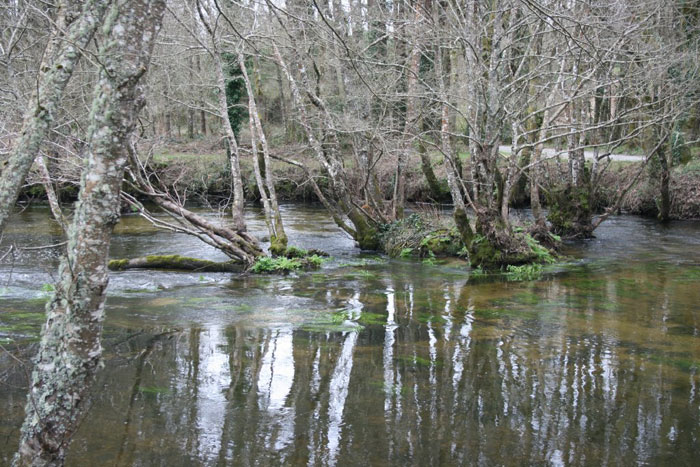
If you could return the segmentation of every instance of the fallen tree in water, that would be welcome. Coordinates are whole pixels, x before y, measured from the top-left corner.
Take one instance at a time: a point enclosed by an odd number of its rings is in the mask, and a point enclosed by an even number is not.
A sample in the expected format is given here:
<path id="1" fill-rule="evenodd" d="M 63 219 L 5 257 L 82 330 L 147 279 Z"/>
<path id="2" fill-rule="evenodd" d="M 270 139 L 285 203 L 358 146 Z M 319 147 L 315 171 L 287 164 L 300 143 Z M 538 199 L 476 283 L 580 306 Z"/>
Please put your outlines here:
<path id="1" fill-rule="evenodd" d="M 128 203 L 141 215 L 158 227 L 194 236 L 206 243 L 218 249 L 231 258 L 232 262 L 240 264 L 244 270 L 252 266 L 258 258 L 264 255 L 256 238 L 246 230 L 236 229 L 214 223 L 203 217 L 185 208 L 179 197 L 173 195 L 161 184 L 151 182 L 151 178 L 157 178 L 153 171 L 148 169 L 148 163 L 142 163 L 137 156 L 134 145 L 130 144 L 129 148 L 130 168 L 129 173 L 131 187 L 140 194 L 146 197 L 171 216 L 171 222 L 156 218 L 134 197 L 122 191 L 122 198 Z"/>
<path id="2" fill-rule="evenodd" d="M 219 262 L 177 255 L 148 255 L 148 256 L 126 259 L 114 259 L 109 261 L 108 266 L 109 270 L 118 271 L 136 269 L 157 269 L 199 272 L 229 272 L 238 273 L 245 272 L 246 268 L 240 262 L 232 261 Z M 273 257 L 260 256 L 250 269 L 250 272 L 261 274 L 268 273 L 283 273 L 302 270 L 316 269 L 321 266 L 327 254 L 320 252 L 320 254 L 298 256 L 294 255 Z M 294 249 L 294 251 L 302 251 L 306 253 L 306 250 Z"/>
<path id="3" fill-rule="evenodd" d="M 129 259 L 115 259 L 109 261 L 108 266 L 110 270 L 147 269 L 164 269 L 203 272 L 243 272 L 245 269 L 241 262 L 233 261 L 218 262 L 177 255 L 148 255 L 148 256 Z"/>

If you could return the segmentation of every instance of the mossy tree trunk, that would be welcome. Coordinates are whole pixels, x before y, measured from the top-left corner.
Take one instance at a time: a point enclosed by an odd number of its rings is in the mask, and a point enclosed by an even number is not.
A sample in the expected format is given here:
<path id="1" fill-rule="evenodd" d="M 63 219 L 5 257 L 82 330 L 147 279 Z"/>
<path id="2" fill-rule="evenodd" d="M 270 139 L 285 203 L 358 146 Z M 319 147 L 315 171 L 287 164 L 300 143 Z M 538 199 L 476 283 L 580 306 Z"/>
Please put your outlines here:
<path id="1" fill-rule="evenodd" d="M 45 59 L 40 66 L 35 93 L 28 104 L 19 139 L 13 147 L 0 175 L 0 233 L 14 208 L 21 187 L 35 159 L 39 153 L 41 145 L 51 128 L 55 114 L 59 111 L 60 103 L 65 89 L 84 50 L 89 44 L 111 0 L 90 0 L 83 3 L 81 10 L 80 2 L 70 1 L 61 2 L 57 24 L 67 28 L 64 35 L 58 33 L 51 39 Z"/>
<path id="2" fill-rule="evenodd" d="M 586 165 L 584 149 L 585 133 L 580 130 L 579 107 L 581 103 L 571 102 L 567 109 L 567 117 L 570 128 L 567 140 L 568 164 L 568 180 L 564 187 L 550 192 L 548 198 L 549 212 L 548 219 L 552 225 L 552 231 L 559 235 L 570 238 L 590 238 L 593 234 L 593 207 L 595 203 L 590 171 Z"/>
<path id="3" fill-rule="evenodd" d="M 199 272 L 234 272 L 239 273 L 244 271 L 244 267 L 242 263 L 237 261 L 217 262 L 188 257 L 177 255 L 150 255 L 144 257 L 110 260 L 108 266 L 110 270 L 147 269 L 166 269 Z"/>
<path id="4" fill-rule="evenodd" d="M 107 260 L 112 230 L 119 218 L 120 190 L 127 158 L 125 149 L 139 111 L 143 104 L 143 93 L 138 82 L 146 71 L 165 8 L 165 0 L 131 0 L 112 4 L 103 28 L 107 36 L 100 47 L 99 60 L 103 68 L 97 82 L 91 110 L 86 167 L 83 172 L 79 200 L 68 235 L 67 255 L 61 261 L 54 295 L 47 305 L 47 316 L 33 370 L 26 408 L 26 418 L 21 430 L 19 450 L 14 460 L 15 466 L 63 465 L 67 447 L 88 405 L 88 392 L 101 360 L 101 340 L 105 293 L 108 281 Z"/>

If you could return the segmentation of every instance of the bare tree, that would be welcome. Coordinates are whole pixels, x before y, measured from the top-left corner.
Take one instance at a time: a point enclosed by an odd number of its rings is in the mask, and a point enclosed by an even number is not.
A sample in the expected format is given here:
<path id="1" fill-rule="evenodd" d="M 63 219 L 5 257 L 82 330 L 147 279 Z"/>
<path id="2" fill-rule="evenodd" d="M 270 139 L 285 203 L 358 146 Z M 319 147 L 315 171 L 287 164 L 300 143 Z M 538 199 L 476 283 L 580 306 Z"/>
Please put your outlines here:
<path id="1" fill-rule="evenodd" d="M 0 173 L 0 233 L 12 211 L 21 187 L 41 146 L 50 128 L 65 89 L 82 54 L 84 48 L 88 45 L 110 2 L 106 0 L 90 0 L 83 3 L 81 8 L 80 2 L 70 1 L 63 2 L 60 7 L 56 33 L 47 49 L 47 54 L 41 65 L 35 93 L 27 107 L 19 140 L 15 143 L 11 153 Z"/>
<path id="2" fill-rule="evenodd" d="M 26 410 L 26 418 L 22 428 L 19 451 L 14 460 L 14 465 L 63 465 L 66 449 L 86 409 L 90 384 L 100 363 L 105 292 L 108 281 L 107 258 L 112 230 L 119 218 L 120 208 L 119 195 L 127 159 L 126 147 L 138 113 L 144 103 L 139 81 L 146 71 L 165 8 L 165 0 L 129 0 L 112 3 L 106 18 L 106 36 L 98 54 L 102 68 L 93 99 L 87 161 L 81 184 L 80 198 L 68 235 L 67 255 L 62 259 L 55 294 L 47 305 L 47 321 L 42 331 L 41 343 L 35 362 Z"/>

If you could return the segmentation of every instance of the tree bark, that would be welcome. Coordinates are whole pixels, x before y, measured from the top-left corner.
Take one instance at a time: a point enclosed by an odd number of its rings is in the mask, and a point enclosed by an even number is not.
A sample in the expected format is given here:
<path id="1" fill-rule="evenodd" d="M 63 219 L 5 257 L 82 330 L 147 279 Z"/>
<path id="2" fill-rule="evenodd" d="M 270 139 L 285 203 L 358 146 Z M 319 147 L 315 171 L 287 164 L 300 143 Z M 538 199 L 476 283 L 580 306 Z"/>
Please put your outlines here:
<path id="1" fill-rule="evenodd" d="M 660 195 L 658 219 L 662 222 L 667 222 L 670 220 L 671 200 L 670 192 L 671 172 L 671 144 L 667 144 L 667 150 L 658 150 L 657 155 L 660 165 Z"/>
<path id="2" fill-rule="evenodd" d="M 143 94 L 138 82 L 146 71 L 165 8 L 165 0 L 132 0 L 113 4 L 105 20 L 105 39 L 99 52 L 99 59 L 103 67 L 97 83 L 91 111 L 87 165 L 83 172 L 79 200 L 68 236 L 67 255 L 61 260 L 55 294 L 47 305 L 47 321 L 43 329 L 28 396 L 25 421 L 22 427 L 19 450 L 14 459 L 15 466 L 63 465 L 67 447 L 86 409 L 88 392 L 101 360 L 101 340 L 105 293 L 108 281 L 107 259 L 112 230 L 119 218 L 119 195 L 127 158 L 125 148 L 137 115 L 143 104 Z"/>

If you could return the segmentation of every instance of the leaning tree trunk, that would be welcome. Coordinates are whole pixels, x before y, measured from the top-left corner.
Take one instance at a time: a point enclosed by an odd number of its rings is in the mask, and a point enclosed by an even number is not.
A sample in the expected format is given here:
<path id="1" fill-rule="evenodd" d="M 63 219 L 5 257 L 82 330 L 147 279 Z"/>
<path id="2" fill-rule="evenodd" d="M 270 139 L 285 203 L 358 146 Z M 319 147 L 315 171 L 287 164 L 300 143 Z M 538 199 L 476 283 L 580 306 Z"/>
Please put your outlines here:
<path id="1" fill-rule="evenodd" d="M 119 195 L 127 158 L 125 149 L 138 112 L 143 104 L 143 91 L 137 84 L 146 71 L 165 8 L 165 0 L 131 0 L 113 4 L 108 14 L 105 28 L 108 33 L 99 52 L 99 60 L 103 68 L 98 80 L 92 105 L 87 164 L 82 177 L 79 200 L 68 235 L 67 255 L 62 259 L 55 294 L 47 305 L 47 321 L 44 327 L 29 390 L 25 421 L 22 427 L 19 450 L 14 459 L 15 466 L 63 465 L 67 447 L 87 407 L 88 391 L 101 360 L 101 340 L 105 293 L 108 281 L 107 260 L 112 230 L 119 218 Z"/>
<path id="2" fill-rule="evenodd" d="M 316 137 L 308 114 L 301 96 L 300 88 L 275 43 L 273 43 L 274 56 L 289 84 L 293 102 L 299 114 L 299 120 L 306 134 L 314 156 L 320 164 L 330 181 L 330 187 L 335 199 L 330 199 L 325 196 L 314 182 L 312 185 L 318 197 L 331 214 L 336 224 L 353 237 L 362 249 L 373 250 L 379 249 L 379 242 L 376 221 L 370 217 L 368 213 L 354 202 L 349 191 L 347 181 L 347 175 L 343 166 L 337 155 L 330 150 L 326 153 L 320 140 Z M 321 110 L 329 122 L 331 118 L 324 104 L 311 88 L 303 66 L 298 65 L 304 91 L 315 106 Z M 350 220 L 352 228 L 345 222 L 344 216 Z M 328 132 L 333 135 L 333 128 Z"/>
<path id="3" fill-rule="evenodd" d="M 44 187 L 51 211 L 56 221 L 60 226 L 64 234 L 68 232 L 68 223 L 62 212 L 57 195 L 52 184 L 51 177 L 49 172 L 43 155 L 38 155 L 35 161 Z"/>
<path id="4" fill-rule="evenodd" d="M 40 71 L 35 93 L 27 107 L 19 140 L 14 146 L 0 176 L 0 233 L 12 211 L 20 190 L 44 139 L 50 129 L 65 89 L 80 58 L 83 49 L 86 48 L 111 1 L 107 0 L 87 0 L 84 4 L 77 19 L 69 23 L 64 37 L 54 37 L 55 44 L 51 44 L 47 60 L 40 65 Z M 68 2 L 62 6 L 61 17 L 73 16 L 77 12 L 72 10 L 79 2 Z M 65 24 L 65 20 L 59 18 L 58 23 Z"/>

